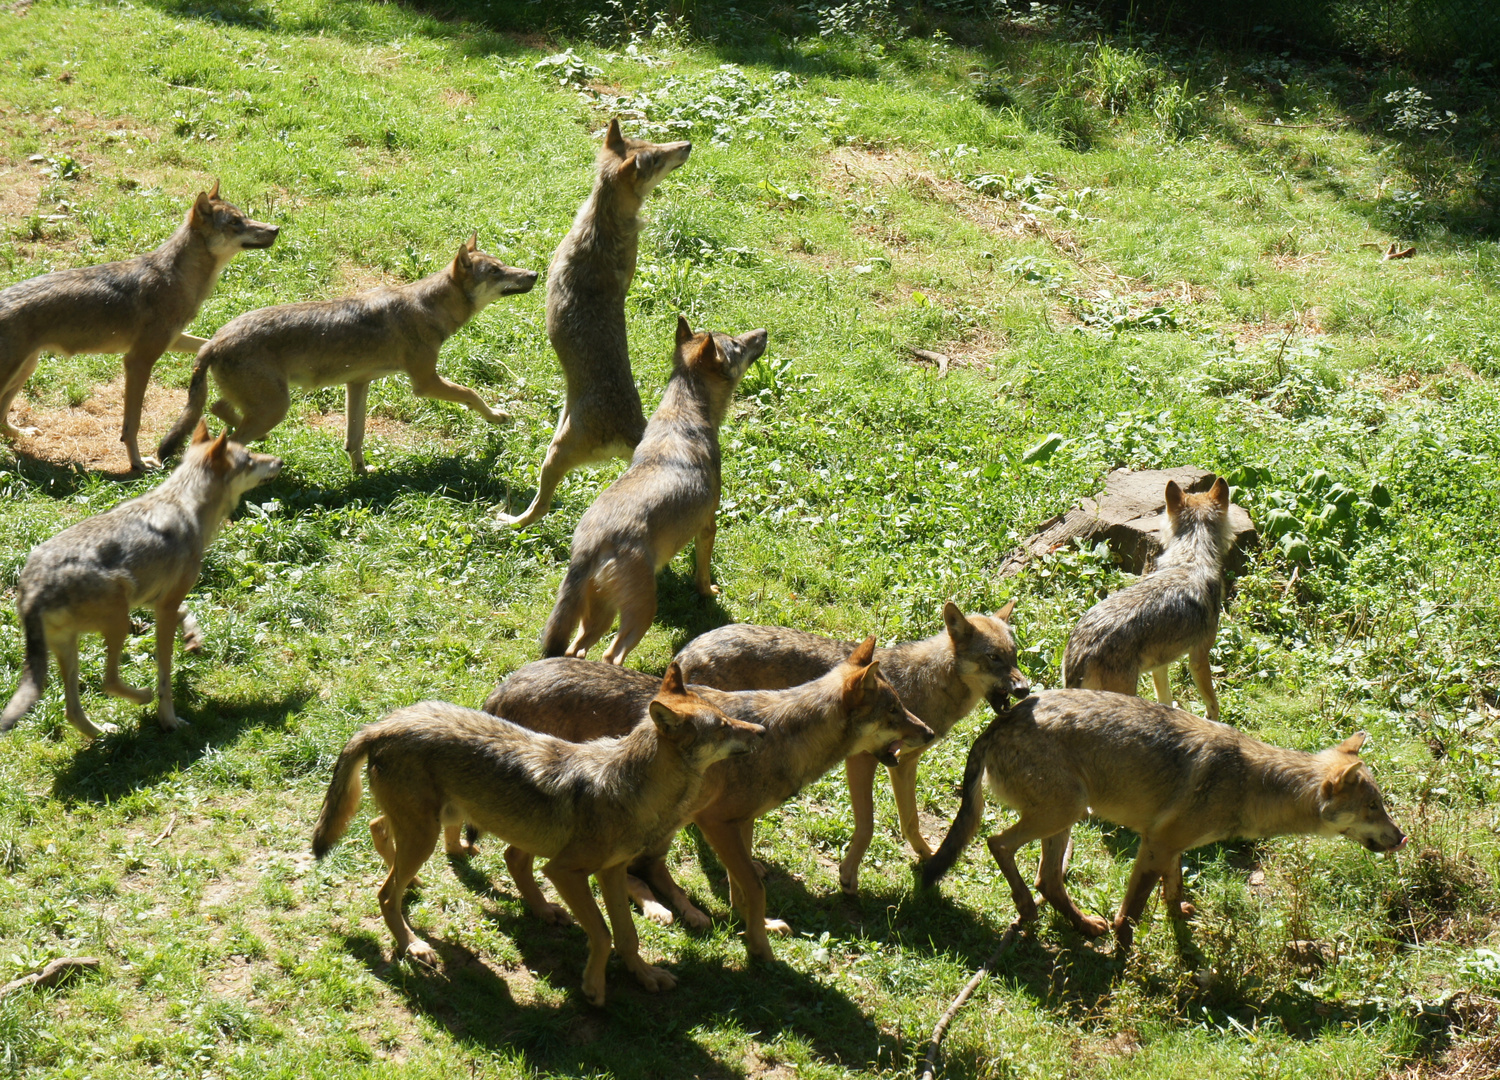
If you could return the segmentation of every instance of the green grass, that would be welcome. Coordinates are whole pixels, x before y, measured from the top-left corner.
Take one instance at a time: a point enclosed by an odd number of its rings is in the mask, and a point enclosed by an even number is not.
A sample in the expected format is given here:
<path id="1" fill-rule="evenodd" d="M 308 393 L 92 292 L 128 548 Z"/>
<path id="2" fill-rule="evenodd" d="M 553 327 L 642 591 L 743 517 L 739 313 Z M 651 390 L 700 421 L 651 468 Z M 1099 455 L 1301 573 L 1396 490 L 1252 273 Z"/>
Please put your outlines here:
<path id="1" fill-rule="evenodd" d="M 1490 554 L 1500 542 L 1500 286 L 1493 86 L 1463 70 L 1437 77 L 1117 35 L 1077 18 L 975 19 L 983 4 L 742 9 L 468 3 L 444 14 L 362 0 L 38 3 L 0 22 L 0 167 L 7 169 L 0 282 L 135 254 L 159 243 L 213 176 L 240 207 L 283 226 L 275 248 L 234 261 L 192 328 L 205 335 L 240 311 L 430 273 L 477 227 L 482 248 L 540 271 L 588 189 L 596 133 L 616 108 L 695 141 L 693 159 L 653 196 L 628 316 L 636 371 L 649 404 L 664 381 L 676 314 L 727 332 L 767 326 L 771 345 L 728 423 L 714 604 L 695 596 L 686 555 L 660 577 L 661 615 L 631 664 L 656 672 L 691 635 L 732 618 L 892 640 L 934 633 L 943 600 L 990 609 L 1015 596 L 1023 665 L 1036 685 L 1055 685 L 1067 631 L 1090 602 L 1128 582 L 1101 550 L 1061 551 L 1004 581 L 996 570 L 1032 527 L 1096 490 L 1109 467 L 1194 464 L 1226 473 L 1268 537 L 1237 580 L 1215 656 L 1226 720 L 1277 744 L 1317 749 L 1363 727 L 1376 737 L 1367 755 L 1412 846 L 1394 858 L 1303 838 L 1212 846 L 1189 855 L 1190 887 L 1203 914 L 1180 935 L 1153 908 L 1126 965 L 1046 913 L 959 1016 L 944 1045 L 947 1077 L 1428 1077 L 1497 1055 L 1500 832 L 1500 584 Z M 503 429 L 388 380 L 371 393 L 370 477 L 349 478 L 336 391 L 302 395 L 266 445 L 287 463 L 213 546 L 193 600 L 208 646 L 175 665 L 182 733 L 162 735 L 151 712 L 98 694 L 98 641 L 85 654 L 86 707 L 122 731 L 85 747 L 66 723 L 55 687 L 0 748 L 0 979 L 70 953 L 101 957 L 98 975 L 0 1000 L 0 1066 L 35 1077 L 449 1075 L 777 1076 L 912 1075 L 933 1022 L 1014 915 L 998 871 L 977 844 L 936 894 L 917 894 L 885 794 L 858 902 L 839 897 L 835 864 L 851 830 L 841 775 L 828 775 L 761 825 L 771 911 L 795 927 L 776 964 L 747 966 L 718 863 L 690 831 L 674 852 L 675 871 L 718 920 L 705 935 L 640 922 L 644 954 L 678 975 L 676 992 L 651 997 L 613 964 L 607 1010 L 579 998 L 584 935 L 530 919 L 492 846 L 469 868 L 433 860 L 410 902 L 411 921 L 450 958 L 441 975 L 392 964 L 374 896 L 380 864 L 359 826 L 322 866 L 304 854 L 333 757 L 355 727 L 423 696 L 473 705 L 535 651 L 580 512 L 619 466 L 573 474 L 542 524 L 521 535 L 491 527 L 496 509 L 526 503 L 562 393 L 537 291 L 496 303 L 450 341 L 440 365 L 519 417 Z M 0 448 L 0 581 L 9 596 L 32 544 L 157 482 L 119 479 Z M 1078 828 L 1071 888 L 1086 909 L 1112 915 L 1128 875 L 1132 835 L 1094 823 Z M 45 359 L 26 396 L 45 411 L 80 404 L 119 371 L 115 358 Z M 977 714 L 926 757 L 918 793 L 933 836 L 948 817 Z M 0 686 L 19 678 L 20 634 L 10 605 L 0 608 Z M 131 639 L 125 678 L 149 685 L 150 633 Z M 953 356 L 948 377 L 910 361 L 912 346 Z M 180 395 L 190 362 L 176 355 L 156 375 Z M 1311 940 L 1333 960 L 1303 967 L 1290 942 Z M 1053 432 L 1062 447 L 1041 462 L 1021 458 Z M 1410 260 L 1380 261 L 1391 241 L 1418 248 Z"/>

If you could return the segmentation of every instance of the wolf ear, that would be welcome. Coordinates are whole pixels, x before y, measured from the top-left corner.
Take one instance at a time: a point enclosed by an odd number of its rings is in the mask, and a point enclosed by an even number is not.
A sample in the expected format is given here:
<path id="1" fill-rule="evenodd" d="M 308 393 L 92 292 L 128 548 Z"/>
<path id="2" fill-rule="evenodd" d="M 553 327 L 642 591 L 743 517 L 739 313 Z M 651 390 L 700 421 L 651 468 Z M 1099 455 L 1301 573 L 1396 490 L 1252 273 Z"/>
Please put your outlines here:
<path id="1" fill-rule="evenodd" d="M 874 690 L 880 675 L 879 661 L 872 661 L 864 670 L 861 680 L 862 689 L 867 690 Z"/>
<path id="2" fill-rule="evenodd" d="M 1167 511 L 1170 516 L 1175 518 L 1179 515 L 1183 502 L 1184 495 L 1182 490 L 1175 481 L 1169 479 L 1165 491 L 1165 502 Z"/>
<path id="3" fill-rule="evenodd" d="M 471 249 L 468 242 L 462 242 L 454 259 L 453 268 L 466 271 L 472 266 Z"/>
<path id="4" fill-rule="evenodd" d="M 604 138 L 604 145 L 611 150 L 622 153 L 625 149 L 625 141 L 619 125 L 618 117 L 611 119 Z"/>
<path id="5" fill-rule="evenodd" d="M 1362 762 L 1356 761 L 1331 773 L 1321 786 L 1321 793 L 1325 801 L 1330 799 L 1335 795 L 1344 791 L 1351 786 L 1359 769 L 1363 766 Z"/>
<path id="6" fill-rule="evenodd" d="M 848 658 L 848 663 L 862 668 L 870 664 L 873 660 L 876 643 L 875 635 L 870 635 L 855 648 Z"/>
<path id="7" fill-rule="evenodd" d="M 473 253 L 477 251 L 477 230 L 474 230 L 464 246 L 469 253 Z"/>
<path id="8" fill-rule="evenodd" d="M 191 442 L 194 445 L 208 441 L 211 437 L 205 422 L 200 419 L 194 431 Z"/>
<path id="9" fill-rule="evenodd" d="M 1229 505 L 1229 488 L 1225 479 L 1217 476 L 1209 492 L 1210 496 L 1222 512 L 1227 512 Z"/>
<path id="10" fill-rule="evenodd" d="M 676 328 L 676 343 L 679 347 L 691 340 L 694 335 L 689 323 L 682 315 L 679 315 Z"/>
<path id="11" fill-rule="evenodd" d="M 190 216 L 193 224 L 198 225 L 205 223 L 212 216 L 213 207 L 210 195 L 206 192 L 200 191 L 197 196 L 190 211 Z"/>
<path id="12" fill-rule="evenodd" d="M 216 178 L 211 189 L 207 194 L 209 199 L 216 200 L 220 198 L 220 180 Z"/>
<path id="13" fill-rule="evenodd" d="M 1000 609 L 995 613 L 995 617 L 1001 621 L 1009 623 L 1017 602 L 1017 598 L 1012 598 Z"/>
<path id="14" fill-rule="evenodd" d="M 973 628 L 961 609 L 953 601 L 947 601 L 942 611 L 942 616 L 949 636 L 955 647 L 962 647 L 973 637 Z"/>
<path id="15" fill-rule="evenodd" d="M 217 465 L 223 463 L 226 457 L 228 444 L 228 432 L 226 428 L 212 443 L 208 449 L 208 458 Z"/>
<path id="16" fill-rule="evenodd" d="M 717 351 L 712 334 L 705 332 L 700 343 L 686 358 L 687 366 L 691 368 L 710 370 L 717 366 Z"/>
<path id="17" fill-rule="evenodd" d="M 683 718 L 673 711 L 671 707 L 659 698 L 655 698 L 650 702 L 648 710 L 651 719 L 662 732 L 669 732 L 674 730 L 683 723 Z"/>
<path id="18" fill-rule="evenodd" d="M 687 693 L 680 665 L 676 660 L 669 664 L 659 691 L 660 694 L 684 695 Z"/>
<path id="19" fill-rule="evenodd" d="M 1334 749 L 1343 753 L 1357 755 L 1368 738 L 1368 734 L 1360 730 L 1339 743 Z"/>

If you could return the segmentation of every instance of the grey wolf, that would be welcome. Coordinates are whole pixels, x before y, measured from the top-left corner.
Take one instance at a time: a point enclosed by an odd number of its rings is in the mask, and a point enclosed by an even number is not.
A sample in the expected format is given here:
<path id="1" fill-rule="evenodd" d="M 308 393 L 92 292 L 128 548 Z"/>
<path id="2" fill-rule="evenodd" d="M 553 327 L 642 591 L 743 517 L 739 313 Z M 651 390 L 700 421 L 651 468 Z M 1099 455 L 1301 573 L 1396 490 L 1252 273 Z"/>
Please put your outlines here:
<path id="1" fill-rule="evenodd" d="M 1164 547 L 1153 570 L 1136 583 L 1109 596 L 1087 611 L 1072 630 L 1064 654 L 1064 686 L 1135 694 L 1141 671 L 1151 671 L 1159 702 L 1172 705 L 1169 665 L 1185 653 L 1209 720 L 1219 719 L 1219 706 L 1210 674 L 1209 655 L 1216 637 L 1224 594 L 1222 563 L 1230 545 L 1229 492 L 1226 482 L 1219 477 L 1207 493 L 1186 496 L 1173 480 L 1166 485 L 1167 526 L 1163 535 Z"/>
<path id="2" fill-rule="evenodd" d="M 82 632 L 102 633 L 107 651 L 103 690 L 141 705 L 150 701 L 153 693 L 122 683 L 118 670 L 121 650 L 130 632 L 130 610 L 147 605 L 155 609 L 158 721 L 168 731 L 183 725 L 173 708 L 171 670 L 174 637 L 180 623 L 186 649 L 196 652 L 201 646 L 201 631 L 183 601 L 198 578 L 204 553 L 245 491 L 279 474 L 280 459 L 249 452 L 223 435 L 211 440 L 201 423 L 188 454 L 168 479 L 152 491 L 66 529 L 33 549 L 20 575 L 17 604 L 25 641 L 25 664 L 21 682 L 0 718 L 0 732 L 7 731 L 36 703 L 47 683 L 48 649 L 55 653 L 64 683 L 67 719 L 87 738 L 114 729 L 112 725 L 95 725 L 85 717 L 79 695 L 78 635 Z"/>
<path id="3" fill-rule="evenodd" d="M 703 770 L 726 756 L 747 751 L 765 735 L 760 727 L 729 718 L 684 687 L 678 669 L 673 665 L 648 700 L 649 719 L 620 737 L 573 744 L 476 711 L 432 700 L 401 709 L 353 734 L 338 758 L 311 844 L 319 859 L 342 837 L 361 800 L 359 766 L 368 759 L 369 788 L 382 814 L 371 823 L 372 838 L 390 871 L 378 894 L 382 913 L 395 939 L 395 953 L 436 965 L 439 954 L 412 931 L 401 908 L 406 888 L 432 852 L 441 828 L 455 835 L 463 821 L 473 822 L 530 855 L 549 859 L 544 870 L 590 939 L 582 988 L 591 1002 L 602 1006 L 611 937 L 590 891 L 588 875 L 597 877 L 614 932 L 614 948 L 648 991 L 673 988 L 672 975 L 641 960 L 625 887 L 626 863 L 641 850 L 654 847 L 677 831 L 703 783 Z"/>
<path id="4" fill-rule="evenodd" d="M 657 608 L 655 574 L 695 538 L 696 589 L 705 596 L 719 593 L 709 574 L 722 479 L 718 431 L 742 376 L 765 349 L 768 334 L 761 328 L 737 337 L 715 333 L 693 334 L 686 321 L 679 317 L 671 376 L 659 405 L 635 449 L 629 468 L 601 493 L 581 517 L 573 533 L 569 566 L 542 636 L 542 655 L 583 657 L 620 615 L 619 631 L 603 655 L 604 661 L 620 665 L 648 631 Z"/>
<path id="5" fill-rule="evenodd" d="M 690 684 L 689 689 L 730 716 L 763 725 L 767 736 L 755 751 L 709 768 L 690 815 L 724 864 L 731 878 L 731 900 L 746 922 L 746 947 L 752 957 L 772 958 L 768 932 L 789 933 L 786 923 L 766 918 L 766 893 L 750 853 L 754 819 L 775 809 L 844 758 L 867 752 L 894 766 L 900 754 L 932 742 L 933 731 L 905 708 L 874 656 L 874 637 L 855 647 L 845 660 L 813 681 L 785 690 L 726 692 Z M 522 666 L 492 693 L 484 708 L 526 726 L 580 740 L 614 734 L 641 718 L 651 677 L 613 665 L 558 657 Z M 663 857 L 669 845 L 665 842 L 648 852 L 635 870 L 668 898 L 691 926 L 704 927 L 710 922 L 669 875 Z M 662 923 L 671 919 L 643 882 L 631 886 L 649 915 Z M 513 860 L 508 852 L 507 861 L 518 882 L 530 873 L 526 859 Z"/>
<path id="6" fill-rule="evenodd" d="M 211 191 L 199 193 L 181 225 L 157 250 L 125 261 L 53 272 L 22 282 L 0 292 L 0 434 L 12 439 L 37 432 L 14 427 L 8 419 L 12 402 L 35 369 L 44 350 L 63 354 L 124 352 L 124 412 L 121 441 L 125 443 L 131 468 L 139 472 L 147 467 L 138 450 L 140 417 L 148 379 L 155 363 L 164 351 L 196 352 L 204 340 L 182 333 L 212 290 L 224 266 L 241 250 L 271 247 L 279 227 L 250 219 L 220 198 L 217 180 Z"/>
<path id="7" fill-rule="evenodd" d="M 1098 936 L 1110 928 L 1104 919 L 1080 912 L 1063 886 L 1064 862 L 1073 825 L 1089 814 L 1138 832 L 1141 845 L 1113 928 L 1121 951 L 1127 950 L 1155 882 L 1161 879 L 1167 914 L 1186 919 L 1195 911 L 1184 899 L 1180 856 L 1186 850 L 1220 840 L 1298 834 L 1347 837 L 1374 852 L 1394 851 L 1407 839 L 1388 815 L 1380 792 L 1358 753 L 1367 737 L 1362 731 L 1317 754 L 1274 747 L 1224 725 L 1157 703 L 1114 693 L 1084 690 L 1061 690 L 1029 697 L 996 718 L 971 747 L 963 775 L 961 806 L 937 853 L 922 868 L 922 882 L 933 886 L 950 868 L 981 826 L 986 783 L 997 801 L 1020 812 L 1019 820 L 987 843 L 1007 880 L 1020 917 L 1035 918 L 1037 904 L 1015 865 L 1015 851 L 1035 839 L 1043 842 L 1038 884 L 1044 898 L 1085 935 Z"/>
<path id="8" fill-rule="evenodd" d="M 539 473 L 535 498 L 521 515 L 499 514 L 499 522 L 523 529 L 545 515 L 561 480 L 574 468 L 615 457 L 629 458 L 645 430 L 646 421 L 630 367 L 624 301 L 635 272 L 641 207 L 650 192 L 670 173 L 688 160 L 691 142 L 656 144 L 624 137 L 616 120 L 611 121 L 601 147 L 593 189 L 578 211 L 571 229 L 556 249 L 547 274 L 546 329 L 562 369 L 566 386 L 565 402 Z"/>
<path id="9" fill-rule="evenodd" d="M 905 706 L 943 739 L 983 696 L 1003 711 L 1010 694 L 1019 699 L 1029 693 L 1029 683 L 1016 666 L 1016 642 L 1009 623 L 1016 602 L 1011 601 L 993 616 L 967 615 L 950 600 L 943 607 L 944 630 L 926 639 L 876 650 L 875 657 Z M 688 681 L 725 690 L 777 689 L 799 685 L 826 673 L 847 657 L 855 645 L 799 630 L 733 623 L 705 633 L 686 645 L 676 658 Z M 840 866 L 840 886 L 846 894 L 856 894 L 859 865 L 874 833 L 873 785 L 877 759 L 866 752 L 844 762 L 856 828 Z M 902 833 L 920 859 L 933 853 L 921 832 L 915 793 L 917 765 L 924 748 L 918 747 L 901 753 L 899 763 L 888 768 Z"/>
<path id="10" fill-rule="evenodd" d="M 186 408 L 157 450 L 164 460 L 174 453 L 203 412 L 208 393 L 207 378 L 212 371 L 221 396 L 211 410 L 232 427 L 231 437 L 246 443 L 261 439 L 284 418 L 290 406 L 290 387 L 346 386 L 346 447 L 355 476 L 368 471 L 362 450 L 369 382 L 404 371 L 416 395 L 461 403 L 495 424 L 509 417 L 490 408 L 475 391 L 440 377 L 436 365 L 442 343 L 490 303 L 500 297 L 529 291 L 536 281 L 536 272 L 510 267 L 477 249 L 477 234 L 461 245 L 449 267 L 404 286 L 375 288 L 348 298 L 273 306 L 246 313 L 224 325 L 199 352 L 193 367 Z"/>

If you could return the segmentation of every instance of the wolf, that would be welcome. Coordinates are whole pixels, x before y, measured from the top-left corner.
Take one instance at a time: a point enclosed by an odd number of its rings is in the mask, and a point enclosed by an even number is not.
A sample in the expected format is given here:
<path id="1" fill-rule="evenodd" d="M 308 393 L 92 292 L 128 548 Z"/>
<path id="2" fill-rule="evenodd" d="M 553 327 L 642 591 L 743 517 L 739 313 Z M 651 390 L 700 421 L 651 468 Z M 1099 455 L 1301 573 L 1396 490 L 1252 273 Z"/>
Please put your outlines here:
<path id="1" fill-rule="evenodd" d="M 1113 928 L 1122 954 L 1132 947 L 1134 930 L 1156 881 L 1161 879 L 1167 914 L 1180 920 L 1195 913 L 1183 896 L 1181 857 L 1183 851 L 1221 840 L 1295 834 L 1343 836 L 1377 853 L 1401 849 L 1407 838 L 1390 817 L 1370 771 L 1357 755 L 1368 736 L 1362 731 L 1317 754 L 1274 747 L 1227 726 L 1157 703 L 1115 693 L 1087 690 L 1059 690 L 1029 697 L 994 719 L 970 749 L 963 777 L 961 806 L 937 853 L 922 866 L 921 879 L 929 888 L 945 875 L 981 826 L 985 784 L 999 802 L 1020 812 L 1019 820 L 987 843 L 1007 879 L 1020 918 L 1034 919 L 1038 906 L 1015 864 L 1015 851 L 1035 839 L 1043 842 L 1038 884 L 1043 896 L 1083 934 L 1098 937 L 1111 927 L 1104 919 L 1080 912 L 1063 886 L 1064 862 L 1072 826 L 1089 814 L 1138 832 L 1141 845 Z"/>
<path id="2" fill-rule="evenodd" d="M 1219 711 L 1208 656 L 1215 640 L 1224 596 L 1223 560 L 1231 545 L 1228 484 L 1218 477 L 1207 493 L 1186 496 L 1174 480 L 1166 485 L 1167 526 L 1163 535 L 1164 547 L 1154 570 L 1138 582 L 1107 597 L 1086 612 L 1072 630 L 1064 654 L 1063 677 L 1066 688 L 1109 690 L 1134 695 L 1141 671 L 1150 670 L 1159 702 L 1172 705 L 1169 671 L 1171 663 L 1186 652 L 1192 677 L 1203 699 L 1208 720 L 1219 720 Z"/>
<path id="3" fill-rule="evenodd" d="M 624 304 L 636 268 L 640 210 L 645 199 L 665 177 L 687 161 L 693 145 L 685 140 L 661 145 L 624 137 L 617 119 L 611 119 L 600 151 L 594 188 L 579 209 L 570 231 L 556 249 L 547 274 L 546 329 L 562 369 L 566 386 L 565 402 L 540 470 L 535 497 L 521 515 L 498 514 L 499 523 L 523 529 L 546 515 L 561 479 L 577 467 L 615 457 L 630 458 L 647 425 L 630 366 Z"/>
<path id="4" fill-rule="evenodd" d="M 127 685 L 119 678 L 119 658 L 130 627 L 130 609 L 150 605 L 155 611 L 158 721 L 165 731 L 184 725 L 173 707 L 171 672 L 174 637 L 181 624 L 185 648 L 192 653 L 201 649 L 201 630 L 183 601 L 198 578 L 205 551 L 245 492 L 279 474 L 281 459 L 251 452 L 222 435 L 212 440 L 201 423 L 186 457 L 168 479 L 152 491 L 72 526 L 34 548 L 21 572 L 16 602 L 26 644 L 22 680 L 0 718 L 0 732 L 8 731 L 36 702 L 46 686 L 49 648 L 56 656 L 64 684 L 67 718 L 87 739 L 115 729 L 112 724 L 95 725 L 86 718 L 79 696 L 78 635 L 82 632 L 101 632 L 107 649 L 103 690 L 138 704 L 150 702 L 152 692 Z"/>
<path id="5" fill-rule="evenodd" d="M 1015 605 L 1014 599 L 993 615 L 967 615 L 951 600 L 942 607 L 944 629 L 932 637 L 876 650 L 875 657 L 905 706 L 932 729 L 937 739 L 944 738 L 983 696 L 1002 711 L 1012 695 L 1018 700 L 1029 693 L 1029 683 L 1016 665 L 1017 645 L 1010 624 Z M 687 644 L 675 657 L 690 682 L 726 690 L 777 689 L 798 685 L 826 673 L 847 657 L 854 645 L 807 632 L 777 627 L 733 623 L 705 633 Z M 844 893 L 857 895 L 859 866 L 873 835 L 873 784 L 877 760 L 869 753 L 852 756 L 844 763 L 856 828 L 838 871 Z M 921 860 L 933 854 L 921 831 L 915 793 L 917 763 L 924 749 L 918 748 L 901 753 L 899 763 L 888 770 L 903 835 Z"/>
<path id="6" fill-rule="evenodd" d="M 346 450 L 356 477 L 368 472 L 362 449 L 369 384 L 373 379 L 404 372 L 418 396 L 462 403 L 492 423 L 505 422 L 507 414 L 491 409 L 474 390 L 445 380 L 435 368 L 442 343 L 496 298 L 530 291 L 537 272 L 511 267 L 477 249 L 477 233 L 462 244 L 449 267 L 405 286 L 381 287 L 334 301 L 311 301 L 262 308 L 237 317 L 220 329 L 196 355 L 185 409 L 157 449 L 163 461 L 176 451 L 203 413 L 211 370 L 222 396 L 211 410 L 232 427 L 232 438 L 246 443 L 261 439 L 284 418 L 290 406 L 290 386 L 318 387 L 346 384 Z"/>
<path id="7" fill-rule="evenodd" d="M 630 467 L 603 492 L 580 518 L 572 537 L 570 562 L 542 637 L 542 655 L 584 657 L 619 615 L 619 630 L 602 658 L 619 665 L 646 634 L 657 611 L 655 574 L 695 538 L 695 586 L 701 595 L 717 595 L 709 573 L 721 487 L 721 462 L 718 431 L 741 378 L 766 347 L 767 332 L 761 328 L 736 337 L 715 333 L 694 334 L 685 319 L 679 317 L 672 373 L 662 399 L 633 454 Z"/>
<path id="8" fill-rule="evenodd" d="M 580 744 L 564 741 L 470 709 L 431 700 L 402 709 L 354 733 L 338 757 L 312 840 L 312 851 L 320 860 L 342 837 L 361 800 L 360 765 L 368 760 L 369 788 L 382 814 L 371 822 L 372 837 L 389 870 L 378 896 L 382 913 L 395 939 L 395 952 L 433 966 L 439 961 L 437 951 L 414 933 L 401 908 L 407 887 L 434 849 L 440 829 L 456 830 L 463 821 L 474 822 L 526 853 L 549 860 L 544 870 L 590 939 L 582 989 L 592 1004 L 603 1005 L 611 936 L 589 889 L 588 876 L 597 877 L 614 932 L 614 947 L 641 984 L 652 992 L 676 986 L 672 975 L 642 961 L 625 889 L 626 863 L 640 851 L 653 848 L 678 830 L 702 786 L 704 770 L 715 762 L 748 751 L 766 735 L 762 727 L 727 717 L 683 685 L 678 667 L 672 665 L 647 702 L 648 719 L 624 735 Z"/>
<path id="9" fill-rule="evenodd" d="M 280 231 L 277 226 L 253 220 L 220 198 L 217 179 L 209 192 L 199 192 L 180 227 L 156 250 L 129 260 L 53 272 L 16 284 L 0 293 L 0 434 L 11 439 L 38 432 L 13 426 L 8 419 L 12 403 L 46 350 L 62 354 L 123 352 L 125 373 L 124 406 L 121 440 L 125 444 L 131 469 L 138 472 L 148 467 L 138 448 L 139 425 L 148 377 L 164 351 L 198 352 L 205 339 L 182 333 L 212 290 L 222 269 L 242 250 L 270 248 Z"/>
<path id="10" fill-rule="evenodd" d="M 727 692 L 690 684 L 689 689 L 728 715 L 764 726 L 767 735 L 756 751 L 710 768 L 690 814 L 731 875 L 731 900 L 746 922 L 746 946 L 751 956 L 770 960 L 773 955 L 767 932 L 789 933 L 787 923 L 766 918 L 766 894 L 750 853 L 754 820 L 785 802 L 840 761 L 866 751 L 894 766 L 902 753 L 929 744 L 934 731 L 905 708 L 875 657 L 873 636 L 854 648 L 845 660 L 815 680 L 787 690 Z M 615 734 L 641 716 L 651 677 L 610 664 L 558 657 L 525 665 L 494 690 L 484 709 L 531 728 L 580 740 Z M 710 922 L 668 873 L 664 858 L 670 842 L 664 842 L 639 861 L 635 870 L 672 902 L 689 925 L 702 928 Z M 671 920 L 644 882 L 631 887 L 649 916 L 660 923 Z M 507 862 L 518 883 L 530 874 L 529 860 L 507 854 Z"/>

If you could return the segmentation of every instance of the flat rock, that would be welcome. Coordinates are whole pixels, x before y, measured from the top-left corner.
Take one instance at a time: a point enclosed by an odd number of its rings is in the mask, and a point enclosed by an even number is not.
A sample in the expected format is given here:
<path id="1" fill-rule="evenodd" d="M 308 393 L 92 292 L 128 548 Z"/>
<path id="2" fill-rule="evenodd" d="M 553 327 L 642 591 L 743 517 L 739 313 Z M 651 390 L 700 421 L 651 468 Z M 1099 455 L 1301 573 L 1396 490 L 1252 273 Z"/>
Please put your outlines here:
<path id="1" fill-rule="evenodd" d="M 1106 540 L 1117 563 L 1129 573 L 1139 574 L 1147 570 L 1162 549 L 1157 535 L 1164 522 L 1166 482 L 1175 481 L 1187 494 L 1208 491 L 1217 475 L 1191 466 L 1162 470 L 1117 469 L 1107 474 L 1103 493 L 1082 499 L 1077 506 L 1040 524 L 1023 546 L 1006 559 L 1000 570 L 1001 578 L 1020 572 L 1032 559 L 1070 545 L 1079 537 L 1089 541 Z M 1260 543 L 1258 533 L 1246 510 L 1232 503 L 1230 509 L 1232 547 L 1225 560 L 1226 572 L 1236 574 L 1245 563 L 1245 550 Z"/>

